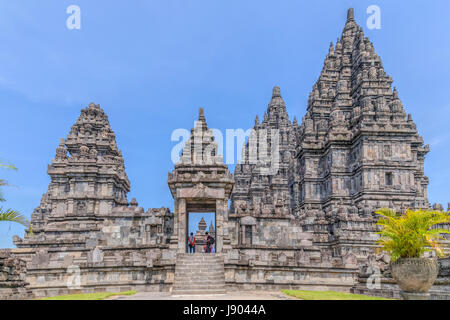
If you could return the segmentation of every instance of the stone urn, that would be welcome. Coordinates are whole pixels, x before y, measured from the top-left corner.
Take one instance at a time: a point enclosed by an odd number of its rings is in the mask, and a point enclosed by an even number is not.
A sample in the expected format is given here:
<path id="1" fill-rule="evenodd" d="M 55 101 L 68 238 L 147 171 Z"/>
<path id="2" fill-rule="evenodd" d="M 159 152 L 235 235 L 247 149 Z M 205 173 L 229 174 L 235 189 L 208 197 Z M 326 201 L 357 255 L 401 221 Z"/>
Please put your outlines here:
<path id="1" fill-rule="evenodd" d="M 401 296 L 406 300 L 426 300 L 430 299 L 430 295 L 428 292 L 438 276 L 438 265 L 435 260 L 427 258 L 401 258 L 395 262 L 391 262 L 390 267 L 392 276 L 397 283 L 401 290 Z"/>

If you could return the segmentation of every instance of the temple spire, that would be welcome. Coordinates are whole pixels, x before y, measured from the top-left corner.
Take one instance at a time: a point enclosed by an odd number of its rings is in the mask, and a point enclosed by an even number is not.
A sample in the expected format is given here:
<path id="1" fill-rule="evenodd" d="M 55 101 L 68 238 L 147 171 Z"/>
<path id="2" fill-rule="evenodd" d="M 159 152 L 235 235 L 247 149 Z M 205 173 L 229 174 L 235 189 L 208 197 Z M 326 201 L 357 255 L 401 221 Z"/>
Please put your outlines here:
<path id="1" fill-rule="evenodd" d="M 353 21 L 354 19 L 354 8 L 349 8 L 347 14 L 347 21 Z"/>
<path id="2" fill-rule="evenodd" d="M 193 164 L 198 165 L 219 163 L 223 163 L 222 156 L 217 154 L 217 144 L 214 140 L 214 136 L 212 130 L 208 128 L 203 108 L 199 108 L 199 116 L 197 121 L 195 121 L 194 126 L 191 130 L 190 138 L 186 143 L 181 154 L 180 163 L 184 165 L 188 164 L 191 165 Z"/>
<path id="3" fill-rule="evenodd" d="M 206 222 L 202 216 L 201 219 L 198 225 L 198 228 L 199 230 L 204 232 L 206 230 L 207 226 Z"/>
<path id="4" fill-rule="evenodd" d="M 205 109 L 201 108 L 199 110 L 199 116 L 198 120 L 204 122 L 205 122 L 204 110 Z"/>
<path id="5" fill-rule="evenodd" d="M 333 42 L 330 42 L 329 52 L 329 56 L 330 55 L 334 54 L 334 47 Z"/>
<path id="6" fill-rule="evenodd" d="M 274 86 L 273 91 L 272 99 L 273 99 L 277 97 L 281 97 L 281 92 L 279 87 L 278 86 Z"/>
<path id="7" fill-rule="evenodd" d="M 282 98 L 281 93 L 280 87 L 276 86 L 274 86 L 271 100 L 269 104 L 269 110 L 268 108 L 269 115 L 271 108 L 277 106 L 281 106 L 285 107 L 285 104 Z"/>

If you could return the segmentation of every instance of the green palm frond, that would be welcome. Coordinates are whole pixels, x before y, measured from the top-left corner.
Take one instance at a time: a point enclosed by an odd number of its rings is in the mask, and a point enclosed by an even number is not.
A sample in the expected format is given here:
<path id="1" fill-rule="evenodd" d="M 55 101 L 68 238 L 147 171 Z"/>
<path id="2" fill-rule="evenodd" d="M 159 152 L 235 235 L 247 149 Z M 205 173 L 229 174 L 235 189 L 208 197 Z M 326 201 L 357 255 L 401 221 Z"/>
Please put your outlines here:
<path id="1" fill-rule="evenodd" d="M 14 170 L 19 170 L 13 165 L 9 164 L 5 164 L 0 161 L 0 168 Z M 0 179 L 0 187 L 3 186 L 8 186 L 8 184 L 6 180 Z M 4 202 L 5 200 L 1 191 L 0 189 L 0 202 Z"/>
<path id="2" fill-rule="evenodd" d="M 450 234 L 449 230 L 438 228 L 433 229 L 433 227 L 450 223 L 450 213 L 438 211 L 420 210 L 407 210 L 405 214 L 399 214 L 389 209 L 384 208 L 377 211 L 376 213 L 381 216 L 376 224 L 382 227 L 379 233 L 380 237 L 378 243 L 382 250 L 389 252 L 393 261 L 403 258 L 421 257 L 424 252 L 433 250 L 440 256 L 444 256 L 445 238 L 441 235 L 446 234 Z"/>
<path id="3" fill-rule="evenodd" d="M 11 209 L 6 209 L 5 212 L 1 206 L 0 208 L 0 221 L 9 222 L 15 222 L 23 225 L 26 227 L 30 227 L 30 223 L 28 219 L 23 215 L 20 213 L 16 211 Z"/>
<path id="4" fill-rule="evenodd" d="M 27 218 L 23 215 L 17 211 L 10 209 L 3 210 L 2 206 L 1 208 L 0 206 L 0 223 L 1 221 L 8 222 L 15 222 L 20 224 L 28 228 L 29 235 L 30 234 L 32 234 L 32 229 L 31 224 Z M 17 170 L 17 168 L 13 165 L 9 164 L 5 164 L 0 161 L 0 168 L 13 170 Z M 8 182 L 2 179 L 0 179 L 0 187 L 4 186 L 8 186 Z M 1 191 L 0 189 L 0 202 L 4 202 L 5 200 Z"/>
<path id="5" fill-rule="evenodd" d="M 0 162 L 0 168 L 15 170 L 19 170 L 13 165 L 9 164 L 5 164 Z"/>

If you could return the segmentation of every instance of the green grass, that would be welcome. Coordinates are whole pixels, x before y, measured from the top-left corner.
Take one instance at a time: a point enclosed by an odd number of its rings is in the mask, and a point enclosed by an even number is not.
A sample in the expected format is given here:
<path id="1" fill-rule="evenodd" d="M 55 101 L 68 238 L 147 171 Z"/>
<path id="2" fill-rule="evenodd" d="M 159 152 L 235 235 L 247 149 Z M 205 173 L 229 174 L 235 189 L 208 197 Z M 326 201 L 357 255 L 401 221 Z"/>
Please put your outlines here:
<path id="1" fill-rule="evenodd" d="M 355 294 L 339 292 L 331 291 L 312 291 L 290 290 L 282 290 L 282 292 L 290 296 L 296 297 L 296 298 L 304 300 L 391 300 L 391 299 Z"/>
<path id="2" fill-rule="evenodd" d="M 39 299 L 40 300 L 103 300 L 112 296 L 126 295 L 128 296 L 133 295 L 137 293 L 137 291 L 127 291 L 123 292 L 116 293 L 110 292 L 102 292 L 96 293 L 80 294 L 76 294 L 59 296 L 43 298 Z"/>

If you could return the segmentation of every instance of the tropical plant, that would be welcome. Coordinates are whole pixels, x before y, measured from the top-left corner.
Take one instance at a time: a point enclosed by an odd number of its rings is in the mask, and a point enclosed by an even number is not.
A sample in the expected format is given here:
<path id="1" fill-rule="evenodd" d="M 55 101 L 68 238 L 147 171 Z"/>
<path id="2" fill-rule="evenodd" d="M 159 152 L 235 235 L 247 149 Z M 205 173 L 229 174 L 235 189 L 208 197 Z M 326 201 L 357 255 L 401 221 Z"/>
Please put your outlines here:
<path id="1" fill-rule="evenodd" d="M 441 224 L 450 223 L 450 212 L 423 210 L 407 210 L 404 214 L 400 214 L 390 209 L 384 208 L 377 211 L 376 213 L 381 216 L 377 223 L 381 227 L 381 231 L 377 233 L 381 236 L 377 243 L 381 246 L 379 250 L 388 252 L 391 256 L 392 263 L 401 258 L 421 258 L 426 251 L 434 251 L 442 258 L 445 254 L 443 250 L 445 246 L 443 234 L 450 233 L 450 231 L 436 227 Z"/>
<path id="2" fill-rule="evenodd" d="M 10 209 L 8 209 L 4 210 L 3 207 L 0 207 L 0 222 L 15 222 L 23 225 L 28 228 L 30 233 L 32 233 L 31 226 L 31 225 L 28 219 L 22 214 L 17 211 Z M 4 164 L 0 162 L 0 168 L 11 169 L 13 170 L 17 170 L 16 166 Z M 0 180 L 0 187 L 5 186 L 9 185 L 8 184 L 5 180 L 1 179 Z M 0 189 L 0 202 L 4 202 L 5 201 Z"/>
<path id="3" fill-rule="evenodd" d="M 27 227 L 29 227 L 29 222 L 27 218 L 25 216 L 18 212 L 11 209 L 7 209 L 5 210 L 4 211 L 2 207 L 0 207 L 0 221 L 4 221 L 15 222 L 23 225 Z"/>
<path id="4" fill-rule="evenodd" d="M 11 165 L 7 165 L 0 162 L 0 168 L 10 169 L 14 170 L 18 170 L 17 169 L 15 166 Z M 6 180 L 0 179 L 0 187 L 9 185 L 8 184 Z M 5 198 L 4 200 L 3 195 L 0 189 L 0 201 L 3 202 L 5 201 Z"/>

